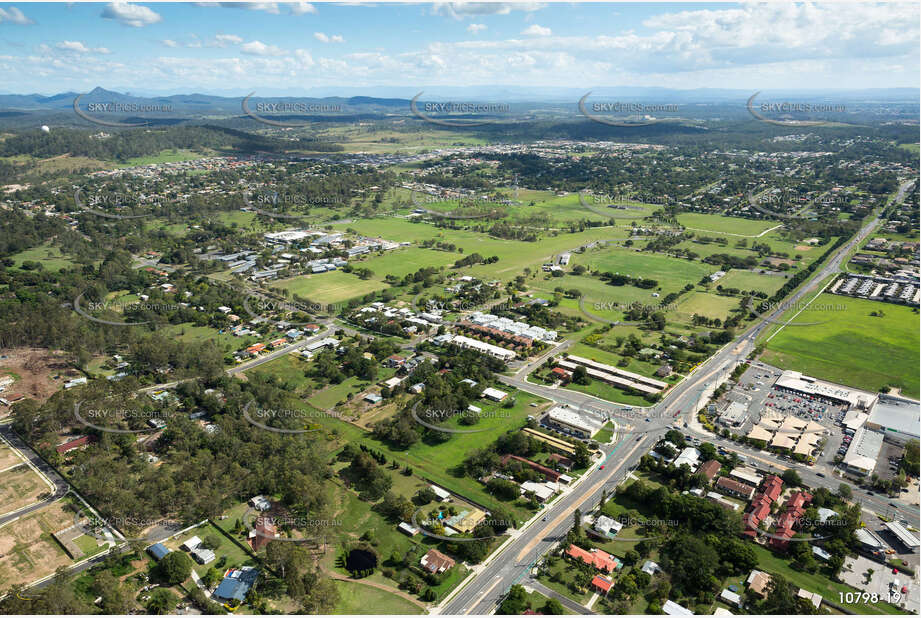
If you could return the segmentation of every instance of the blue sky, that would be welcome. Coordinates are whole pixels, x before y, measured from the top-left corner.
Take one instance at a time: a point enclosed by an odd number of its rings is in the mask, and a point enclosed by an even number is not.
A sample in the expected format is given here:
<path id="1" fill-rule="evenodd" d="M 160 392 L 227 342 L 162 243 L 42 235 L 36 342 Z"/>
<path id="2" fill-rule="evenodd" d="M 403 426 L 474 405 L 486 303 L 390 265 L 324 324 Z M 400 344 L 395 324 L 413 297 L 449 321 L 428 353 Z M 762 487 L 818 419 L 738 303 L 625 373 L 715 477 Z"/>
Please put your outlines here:
<path id="1" fill-rule="evenodd" d="M 858 4 L 792 3 L 603 3 L 438 3 L 432 4 L 224 3 L 0 3 L 0 91 L 8 93 L 87 91 L 95 87 L 149 94 L 200 92 L 233 95 L 256 90 L 261 94 L 311 94 L 329 88 L 504 85 L 540 87 L 657 86 L 685 89 L 706 87 L 750 89 L 919 87 L 919 7 L 917 3 Z"/>

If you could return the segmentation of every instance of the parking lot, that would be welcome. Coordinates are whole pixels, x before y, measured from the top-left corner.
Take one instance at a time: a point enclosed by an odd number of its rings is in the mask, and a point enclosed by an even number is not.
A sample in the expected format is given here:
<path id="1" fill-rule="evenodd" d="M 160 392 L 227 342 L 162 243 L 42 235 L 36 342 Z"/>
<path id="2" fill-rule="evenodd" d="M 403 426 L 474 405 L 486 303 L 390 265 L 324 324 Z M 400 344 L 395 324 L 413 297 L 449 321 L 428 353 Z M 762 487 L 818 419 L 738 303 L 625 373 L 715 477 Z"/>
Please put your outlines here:
<path id="1" fill-rule="evenodd" d="M 848 557 L 840 574 L 841 580 L 859 590 L 878 595 L 881 600 L 888 601 L 914 612 L 919 610 L 919 589 L 917 581 L 904 573 L 892 573 L 893 569 L 862 556 Z M 865 576 L 869 569 L 873 571 L 868 584 Z"/>

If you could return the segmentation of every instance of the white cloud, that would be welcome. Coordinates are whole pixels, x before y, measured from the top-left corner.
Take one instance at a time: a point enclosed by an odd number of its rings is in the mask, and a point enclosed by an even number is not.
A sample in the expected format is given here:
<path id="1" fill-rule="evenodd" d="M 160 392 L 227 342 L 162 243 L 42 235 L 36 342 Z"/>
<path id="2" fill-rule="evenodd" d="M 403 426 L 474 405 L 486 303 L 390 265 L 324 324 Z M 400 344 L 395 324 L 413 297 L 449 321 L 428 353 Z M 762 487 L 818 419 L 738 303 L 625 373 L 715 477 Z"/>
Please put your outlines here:
<path id="1" fill-rule="evenodd" d="M 260 11 L 264 11 L 273 14 L 279 14 L 278 4 L 273 2 L 218 2 L 219 5 L 225 8 L 233 8 Z"/>
<path id="2" fill-rule="evenodd" d="M 171 39 L 165 39 L 161 41 L 164 46 L 171 48 L 175 48 L 179 47 L 179 44 L 175 41 Z"/>
<path id="3" fill-rule="evenodd" d="M 283 52 L 279 47 L 272 45 L 267 45 L 259 41 L 254 41 L 243 44 L 241 47 L 241 52 L 245 54 L 259 56 L 274 56 L 279 55 Z"/>
<path id="4" fill-rule="evenodd" d="M 344 38 L 340 35 L 327 35 L 321 32 L 314 32 L 314 38 L 319 41 L 325 43 L 344 43 Z"/>
<path id="5" fill-rule="evenodd" d="M 521 32 L 522 35 L 533 36 L 549 36 L 553 33 L 550 28 L 545 27 L 535 24 L 533 24 Z"/>
<path id="6" fill-rule="evenodd" d="M 478 24 L 472 23 L 467 26 L 466 30 L 474 35 L 478 33 L 487 29 L 487 26 L 484 24 Z"/>
<path id="7" fill-rule="evenodd" d="M 90 48 L 80 41 L 72 41 L 66 40 L 58 43 L 54 46 L 59 50 L 77 53 L 94 53 L 107 54 L 111 53 L 109 49 L 104 47 L 94 48 Z"/>
<path id="8" fill-rule="evenodd" d="M 0 23 L 9 23 L 19 25 L 30 25 L 36 23 L 24 15 L 21 10 L 14 6 L 11 6 L 7 9 L 0 7 Z"/>
<path id="9" fill-rule="evenodd" d="M 159 14 L 145 6 L 131 4 L 122 0 L 116 0 L 106 6 L 102 13 L 102 17 L 106 19 L 113 19 L 124 25 L 137 28 L 160 22 L 162 18 Z"/>
<path id="10" fill-rule="evenodd" d="M 447 15 L 455 19 L 486 15 L 507 15 L 514 10 L 528 13 L 542 9 L 544 5 L 540 3 L 525 2 L 437 2 L 433 8 L 434 13 Z"/>
<path id="11" fill-rule="evenodd" d="M 308 2 L 299 1 L 290 4 L 289 9 L 290 14 L 294 15 L 313 14 L 317 13 L 317 9 L 313 5 Z"/>
<path id="12" fill-rule="evenodd" d="M 229 44 L 241 44 L 245 40 L 240 36 L 229 34 L 219 34 L 214 37 L 214 40 L 211 46 L 224 48 Z"/>

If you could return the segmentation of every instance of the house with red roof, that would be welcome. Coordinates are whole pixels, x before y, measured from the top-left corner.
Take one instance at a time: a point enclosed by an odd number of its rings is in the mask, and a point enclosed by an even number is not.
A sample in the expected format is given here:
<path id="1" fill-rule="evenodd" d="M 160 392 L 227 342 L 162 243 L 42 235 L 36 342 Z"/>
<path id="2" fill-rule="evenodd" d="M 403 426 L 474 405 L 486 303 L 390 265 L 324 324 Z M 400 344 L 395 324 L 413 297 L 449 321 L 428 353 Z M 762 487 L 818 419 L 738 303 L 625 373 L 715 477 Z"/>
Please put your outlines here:
<path id="1" fill-rule="evenodd" d="M 770 544 L 774 549 L 785 550 L 789 545 L 790 540 L 795 536 L 795 530 L 798 526 L 805 512 L 805 507 L 812 501 L 812 495 L 806 492 L 798 491 L 790 495 L 784 506 L 784 511 L 775 523 L 774 536 L 770 539 Z"/>
<path id="2" fill-rule="evenodd" d="M 613 572 L 623 565 L 618 558 L 599 549 L 595 548 L 588 550 L 583 549 L 573 544 L 566 550 L 566 555 L 607 573 Z"/>
<path id="3" fill-rule="evenodd" d="M 552 482 L 557 482 L 562 473 L 522 457 L 509 454 L 505 454 L 500 460 L 502 465 L 506 465 L 512 460 L 517 461 L 544 475 L 545 479 Z"/>
<path id="4" fill-rule="evenodd" d="M 273 518 L 261 515 L 257 517 L 254 528 L 249 534 L 249 541 L 251 546 L 254 551 L 258 551 L 264 547 L 270 542 L 277 537 L 277 528 Z"/>
<path id="5" fill-rule="evenodd" d="M 93 435 L 87 435 L 67 441 L 55 447 L 58 454 L 63 454 L 75 449 L 84 447 L 91 443 L 97 442 L 97 437 Z"/>
<path id="6" fill-rule="evenodd" d="M 591 582 L 592 587 L 599 593 L 606 596 L 613 585 L 613 579 L 604 576 L 600 575 L 595 575 Z"/>

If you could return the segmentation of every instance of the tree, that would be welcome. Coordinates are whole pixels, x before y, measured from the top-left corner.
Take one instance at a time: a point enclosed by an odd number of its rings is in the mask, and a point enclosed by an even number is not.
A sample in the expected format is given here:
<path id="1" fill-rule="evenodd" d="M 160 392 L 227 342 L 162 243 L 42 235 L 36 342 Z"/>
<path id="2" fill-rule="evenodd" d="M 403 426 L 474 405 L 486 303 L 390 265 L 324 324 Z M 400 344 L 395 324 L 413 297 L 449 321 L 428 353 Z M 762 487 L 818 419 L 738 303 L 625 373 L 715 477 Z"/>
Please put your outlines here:
<path id="1" fill-rule="evenodd" d="M 781 476 L 782 480 L 787 484 L 796 487 L 802 486 L 802 481 L 797 471 L 793 468 L 789 468 L 783 472 Z"/>
<path id="2" fill-rule="evenodd" d="M 499 614 L 506 615 L 517 615 L 523 613 L 527 608 L 527 594 L 523 586 L 515 584 L 511 586 L 508 594 L 499 607 Z"/>
<path id="3" fill-rule="evenodd" d="M 192 562 L 185 553 L 174 551 L 169 553 L 161 559 L 157 565 L 157 571 L 159 575 L 163 580 L 171 585 L 176 585 L 186 580 L 190 575 L 192 568 Z"/>
<path id="4" fill-rule="evenodd" d="M 177 597 L 169 590 L 165 588 L 157 588 L 152 591 L 150 598 L 145 606 L 151 613 L 159 615 L 172 614 L 175 610 L 175 606 L 177 602 Z"/>
<path id="5" fill-rule="evenodd" d="M 576 468 L 587 468 L 591 462 L 591 453 L 586 445 L 580 441 L 575 443 L 574 452 L 572 456 L 573 463 Z"/>
<path id="6" fill-rule="evenodd" d="M 585 367 L 579 365 L 573 370 L 573 374 L 572 381 L 577 384 L 583 385 L 587 385 L 591 383 L 591 379 L 589 378 Z"/>
<path id="7" fill-rule="evenodd" d="M 840 483 L 838 487 L 838 496 L 845 500 L 849 500 L 852 496 L 852 489 L 849 484 L 844 483 Z"/>
<path id="8" fill-rule="evenodd" d="M 564 608 L 560 602 L 560 601 L 554 598 L 550 598 L 545 604 L 541 610 L 545 615 L 563 615 L 565 612 Z"/>
<path id="9" fill-rule="evenodd" d="M 582 514 L 581 510 L 577 508 L 573 514 L 573 524 L 572 533 L 574 537 L 578 539 L 582 536 Z"/>

